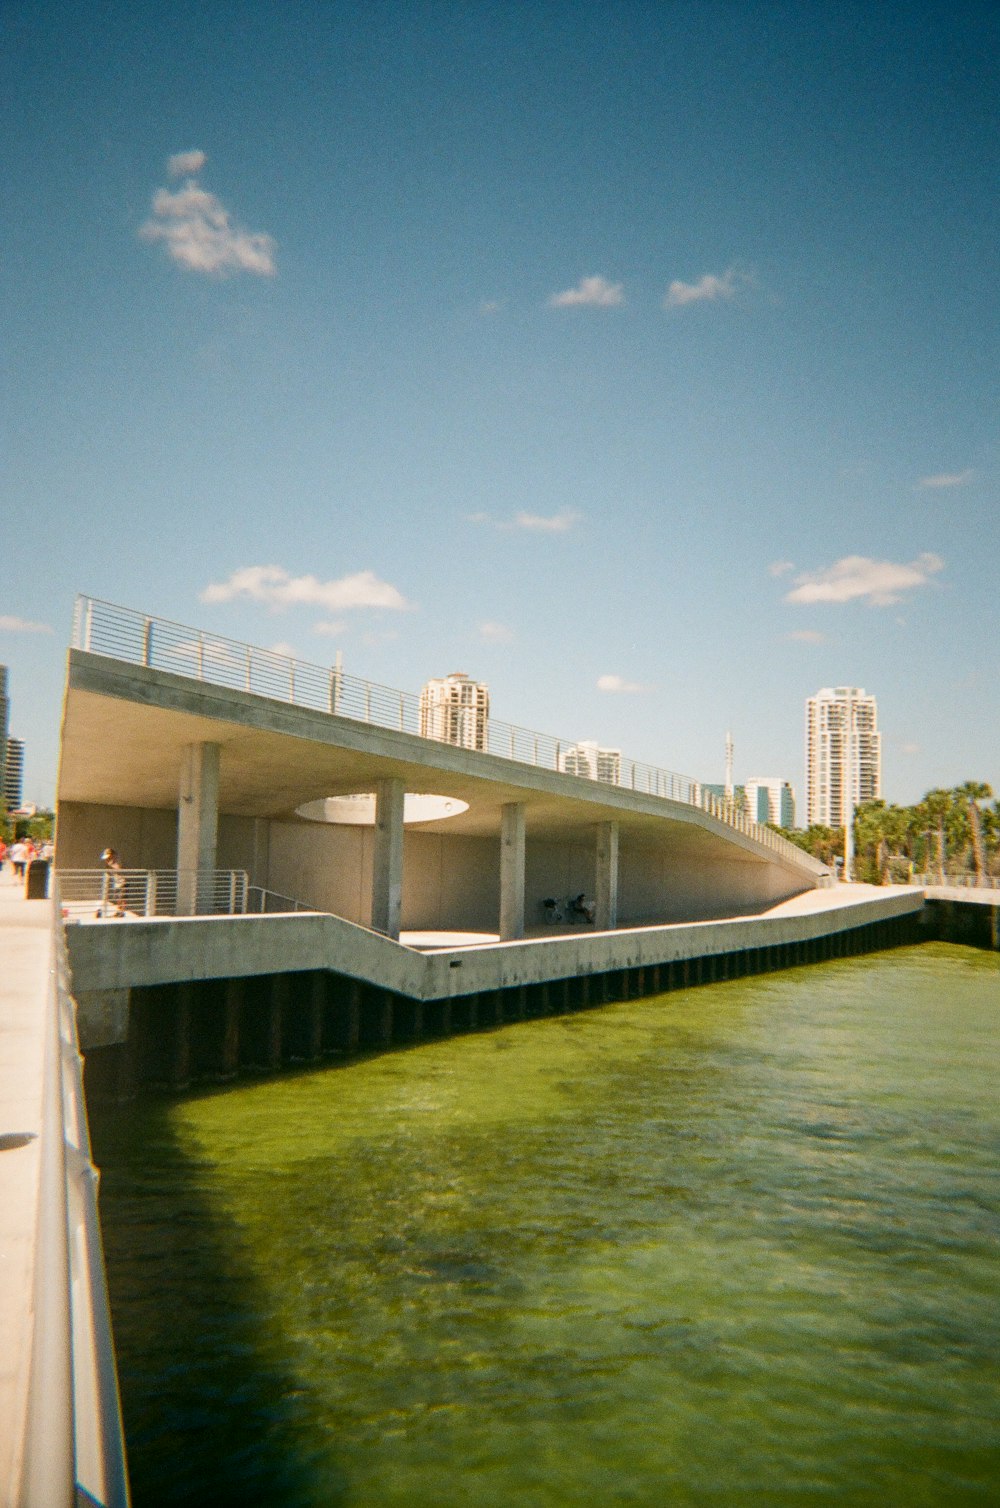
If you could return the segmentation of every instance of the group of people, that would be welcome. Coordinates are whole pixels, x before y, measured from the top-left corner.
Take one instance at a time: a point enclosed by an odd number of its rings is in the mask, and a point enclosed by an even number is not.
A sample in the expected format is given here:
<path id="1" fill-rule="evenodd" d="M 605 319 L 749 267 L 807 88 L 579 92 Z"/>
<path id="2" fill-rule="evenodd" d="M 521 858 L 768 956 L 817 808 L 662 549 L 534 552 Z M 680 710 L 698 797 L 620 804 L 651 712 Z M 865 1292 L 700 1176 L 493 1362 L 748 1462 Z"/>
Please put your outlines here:
<path id="1" fill-rule="evenodd" d="M 585 893 L 581 893 L 575 897 L 570 898 L 566 904 L 566 918 L 572 923 L 581 921 L 593 925 L 596 913 L 596 902 L 587 899 Z M 563 910 L 559 902 L 554 898 L 546 898 L 542 903 L 545 924 L 554 925 L 564 921 Z"/>
<path id="2" fill-rule="evenodd" d="M 14 879 L 24 879 L 29 864 L 37 859 L 46 861 L 51 860 L 54 850 L 51 841 L 37 843 L 31 838 L 16 839 L 9 846 L 0 838 L 0 873 L 2 873 L 8 861 L 12 864 Z"/>

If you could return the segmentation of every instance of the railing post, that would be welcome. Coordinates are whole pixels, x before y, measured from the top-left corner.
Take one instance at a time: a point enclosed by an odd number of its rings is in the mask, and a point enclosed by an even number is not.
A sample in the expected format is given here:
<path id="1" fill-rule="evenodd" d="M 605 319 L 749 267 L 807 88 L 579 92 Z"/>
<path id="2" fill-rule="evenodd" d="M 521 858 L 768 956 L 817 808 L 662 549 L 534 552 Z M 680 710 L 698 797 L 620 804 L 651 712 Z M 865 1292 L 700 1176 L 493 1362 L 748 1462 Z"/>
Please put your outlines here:
<path id="1" fill-rule="evenodd" d="M 204 636 L 202 632 L 199 632 L 198 639 L 198 654 L 197 661 L 198 673 L 197 677 L 200 681 L 204 679 Z"/>
<path id="2" fill-rule="evenodd" d="M 365 682 L 365 719 L 366 723 L 371 723 L 371 682 Z"/>
<path id="3" fill-rule="evenodd" d="M 246 664 L 246 680 L 245 689 L 247 693 L 251 693 L 252 681 L 252 647 L 247 645 Z"/>
<path id="4" fill-rule="evenodd" d="M 289 659 L 289 702 L 294 705 L 295 701 L 295 663 L 294 659 Z"/>
<path id="5" fill-rule="evenodd" d="M 86 608 L 84 626 L 84 642 L 83 647 L 87 652 L 91 652 L 93 612 L 93 599 L 88 597 L 86 600 Z"/>
<path id="6" fill-rule="evenodd" d="M 404 695 L 402 691 L 399 694 L 399 730 L 403 732 L 405 727 L 404 706 Z"/>
<path id="7" fill-rule="evenodd" d="M 153 619 L 148 616 L 145 620 L 143 639 L 143 658 L 142 662 L 145 667 L 149 667 L 151 662 L 153 639 Z"/>
<path id="8" fill-rule="evenodd" d="M 145 882 L 144 915 L 148 917 L 156 914 L 156 872 L 150 869 L 146 874 Z"/>
<path id="9" fill-rule="evenodd" d="M 236 896 L 237 874 L 235 870 L 230 872 L 229 897 L 228 915 L 232 915 L 236 913 Z"/>

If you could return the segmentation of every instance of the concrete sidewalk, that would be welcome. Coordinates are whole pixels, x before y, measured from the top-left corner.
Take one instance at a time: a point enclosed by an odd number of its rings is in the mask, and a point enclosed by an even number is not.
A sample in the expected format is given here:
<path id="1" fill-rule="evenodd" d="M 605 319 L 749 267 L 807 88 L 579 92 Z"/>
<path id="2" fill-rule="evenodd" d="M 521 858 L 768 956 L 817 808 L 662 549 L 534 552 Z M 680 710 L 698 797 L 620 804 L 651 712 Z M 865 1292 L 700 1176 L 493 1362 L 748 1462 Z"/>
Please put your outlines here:
<path id="1" fill-rule="evenodd" d="M 9 868 L 0 873 L 0 1503 L 17 1502 L 28 1393 L 33 1311 L 33 1289 L 38 1191 L 43 1069 L 43 1051 L 51 946 L 51 903 L 46 900 L 26 901 Z"/>

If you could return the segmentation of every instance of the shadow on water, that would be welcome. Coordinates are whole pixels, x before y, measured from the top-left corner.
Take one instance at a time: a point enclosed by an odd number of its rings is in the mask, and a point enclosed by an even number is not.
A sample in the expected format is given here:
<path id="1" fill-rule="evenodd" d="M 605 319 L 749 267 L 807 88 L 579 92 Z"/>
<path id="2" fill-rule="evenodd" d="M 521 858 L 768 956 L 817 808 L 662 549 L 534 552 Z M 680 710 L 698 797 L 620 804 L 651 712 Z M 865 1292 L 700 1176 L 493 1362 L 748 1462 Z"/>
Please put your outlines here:
<path id="1" fill-rule="evenodd" d="M 136 1505 L 273 1503 L 299 1508 L 343 1503 L 346 1485 L 328 1440 L 318 1440 L 301 1379 L 287 1365 L 287 1344 L 278 1316 L 254 1270 L 245 1237 L 214 1195 L 209 1170 L 184 1141 L 177 1112 L 184 1102 L 156 1096 L 121 1107 L 99 1103 L 90 1114 L 95 1160 L 101 1169 L 101 1212 L 133 1496 Z"/>

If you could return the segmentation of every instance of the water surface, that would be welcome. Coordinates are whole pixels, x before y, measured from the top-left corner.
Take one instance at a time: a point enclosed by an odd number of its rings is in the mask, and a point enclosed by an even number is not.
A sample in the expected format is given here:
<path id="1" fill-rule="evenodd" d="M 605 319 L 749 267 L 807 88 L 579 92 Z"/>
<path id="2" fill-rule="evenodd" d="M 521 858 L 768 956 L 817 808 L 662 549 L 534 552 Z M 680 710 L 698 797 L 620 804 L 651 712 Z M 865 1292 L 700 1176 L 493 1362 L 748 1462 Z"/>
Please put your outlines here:
<path id="1" fill-rule="evenodd" d="M 1000 960 L 986 953 L 933 943 L 530 1022 L 325 1069 L 117 1111 L 94 1126 L 135 1502 L 492 1508 L 496 1505 L 963 1504 L 1000 1502 L 999 1110 L 996 1078 Z"/>

